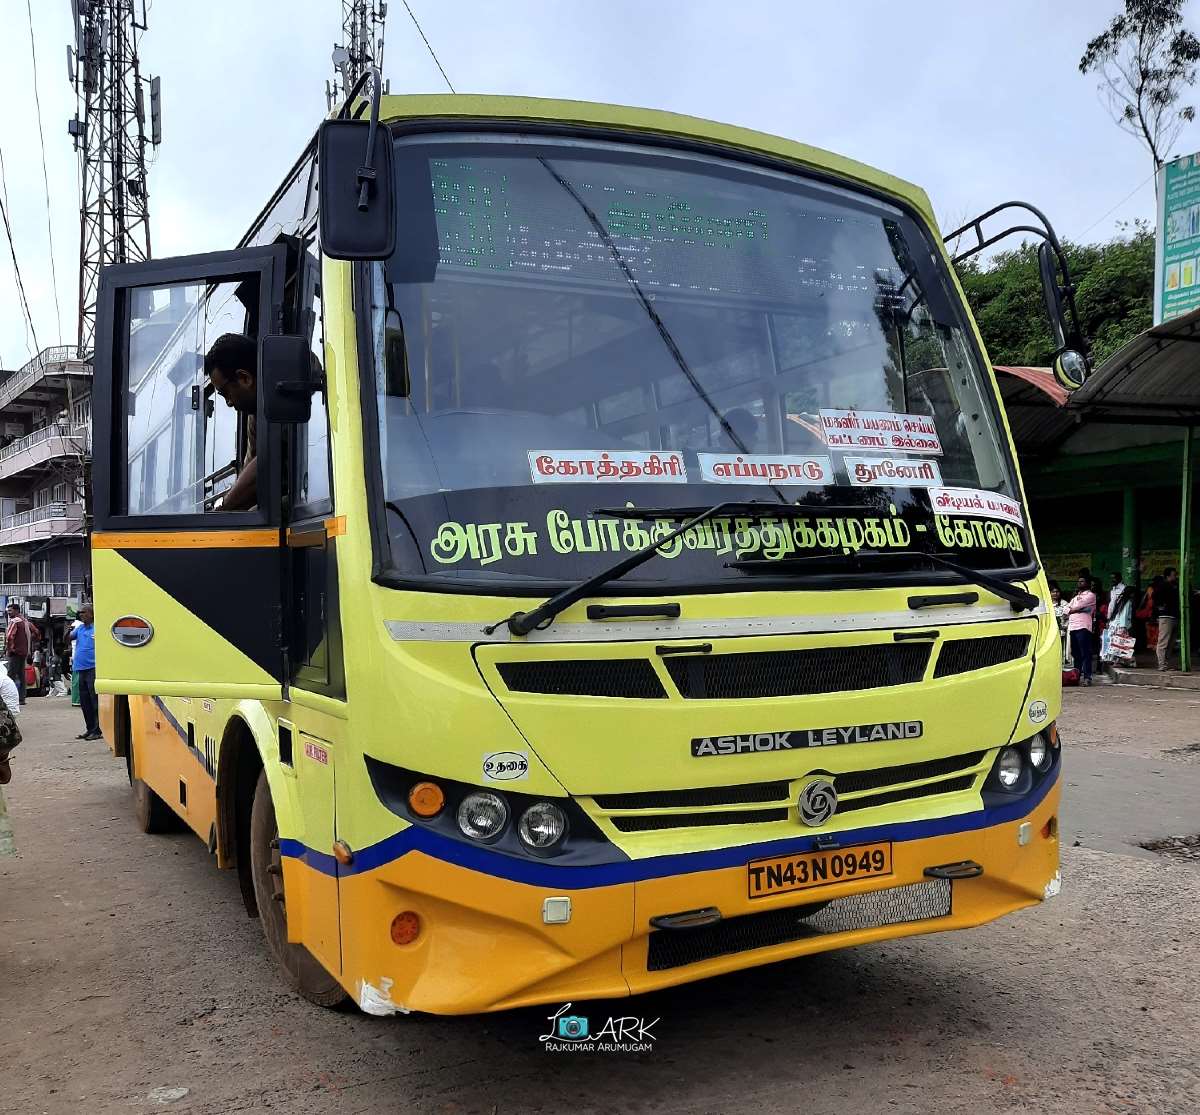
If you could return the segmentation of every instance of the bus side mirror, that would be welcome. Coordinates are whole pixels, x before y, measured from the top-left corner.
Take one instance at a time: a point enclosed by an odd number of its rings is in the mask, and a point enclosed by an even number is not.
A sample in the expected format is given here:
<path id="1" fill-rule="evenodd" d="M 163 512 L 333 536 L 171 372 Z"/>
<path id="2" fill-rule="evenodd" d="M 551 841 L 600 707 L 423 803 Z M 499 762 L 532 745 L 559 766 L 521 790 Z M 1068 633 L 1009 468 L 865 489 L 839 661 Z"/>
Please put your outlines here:
<path id="1" fill-rule="evenodd" d="M 1053 250 L 1048 241 L 1043 241 L 1038 248 L 1039 273 L 1047 312 L 1050 322 L 1052 337 L 1056 350 L 1066 348 L 1064 314 L 1061 288 L 1058 284 L 1056 262 Z"/>
<path id="2" fill-rule="evenodd" d="M 350 260 L 383 260 L 393 254 L 396 236 L 391 134 L 386 129 L 361 120 L 337 119 L 323 122 L 318 131 L 318 204 L 322 253 L 332 258 Z"/>
<path id="3" fill-rule="evenodd" d="M 320 376 L 313 356 L 305 337 L 293 335 L 267 335 L 262 338 L 259 356 L 258 380 L 263 396 L 264 414 L 269 423 L 308 423 L 311 413 L 311 397 L 321 386 Z"/>
<path id="4" fill-rule="evenodd" d="M 1059 285 L 1056 255 L 1049 241 L 1043 241 L 1038 248 L 1039 271 L 1045 304 L 1050 323 L 1052 339 L 1056 352 L 1053 364 L 1053 374 L 1060 385 L 1069 391 L 1077 390 L 1086 380 L 1089 369 L 1083 346 L 1075 330 L 1068 327 L 1064 303 L 1064 289 Z"/>

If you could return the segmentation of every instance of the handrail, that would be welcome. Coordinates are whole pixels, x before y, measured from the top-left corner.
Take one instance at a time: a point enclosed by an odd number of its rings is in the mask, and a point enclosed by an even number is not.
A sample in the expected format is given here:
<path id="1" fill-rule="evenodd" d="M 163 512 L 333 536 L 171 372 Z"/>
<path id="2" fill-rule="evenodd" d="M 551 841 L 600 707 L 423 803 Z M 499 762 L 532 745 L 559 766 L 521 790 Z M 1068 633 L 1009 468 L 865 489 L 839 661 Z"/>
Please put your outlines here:
<path id="1" fill-rule="evenodd" d="M 83 505 L 79 503 L 69 503 L 57 501 L 33 509 L 0 518 L 0 530 L 8 529 L 57 518 L 78 517 L 82 523 L 83 515 Z"/>
<path id="2" fill-rule="evenodd" d="M 45 349 L 10 376 L 0 382 L 0 406 L 5 406 L 45 374 L 50 365 L 55 364 L 73 363 L 81 366 L 75 373 L 91 375 L 91 365 L 74 355 L 75 350 L 70 346 L 58 346 Z"/>
<path id="3" fill-rule="evenodd" d="M 69 597 L 81 593 L 84 587 L 84 582 L 67 582 L 0 582 L 0 594 L 8 596 L 30 596 Z"/>
<path id="4" fill-rule="evenodd" d="M 67 423 L 57 422 L 17 439 L 0 450 L 0 463 L 52 437 L 60 437 L 66 439 L 83 439 L 86 444 L 89 427 L 85 425 L 72 427 Z"/>

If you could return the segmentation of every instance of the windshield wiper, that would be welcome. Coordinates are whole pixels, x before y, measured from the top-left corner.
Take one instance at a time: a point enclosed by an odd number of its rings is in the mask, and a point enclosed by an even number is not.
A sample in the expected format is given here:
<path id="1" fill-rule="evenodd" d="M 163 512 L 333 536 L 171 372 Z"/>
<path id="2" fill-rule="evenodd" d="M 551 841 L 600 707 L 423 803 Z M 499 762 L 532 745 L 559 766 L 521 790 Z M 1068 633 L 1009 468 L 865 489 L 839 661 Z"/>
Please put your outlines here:
<path id="1" fill-rule="evenodd" d="M 721 503 L 699 511 L 678 527 L 641 549 L 600 572 L 561 591 L 535 608 L 525 612 L 518 612 L 483 629 L 489 635 L 505 623 L 513 634 L 524 636 L 536 628 L 546 627 L 561 612 L 607 583 L 618 579 L 647 562 L 656 555 L 660 547 L 706 521 L 722 514 L 744 512 L 776 514 L 793 505 L 731 501 Z M 653 518 L 678 517 L 682 514 L 691 514 L 695 508 L 654 509 Z M 636 507 L 617 510 L 597 510 L 596 514 L 636 517 Z"/>
<path id="2" fill-rule="evenodd" d="M 817 555 L 778 559 L 745 559 L 728 562 L 726 566 L 750 572 L 760 572 L 796 570 L 815 562 L 841 562 L 855 564 L 864 559 L 917 559 L 953 571 L 970 583 L 980 586 L 1009 601 L 1015 612 L 1033 610 L 1039 606 L 1040 598 L 1010 581 L 969 567 L 936 554 L 924 551 L 861 550 L 849 555 Z"/>

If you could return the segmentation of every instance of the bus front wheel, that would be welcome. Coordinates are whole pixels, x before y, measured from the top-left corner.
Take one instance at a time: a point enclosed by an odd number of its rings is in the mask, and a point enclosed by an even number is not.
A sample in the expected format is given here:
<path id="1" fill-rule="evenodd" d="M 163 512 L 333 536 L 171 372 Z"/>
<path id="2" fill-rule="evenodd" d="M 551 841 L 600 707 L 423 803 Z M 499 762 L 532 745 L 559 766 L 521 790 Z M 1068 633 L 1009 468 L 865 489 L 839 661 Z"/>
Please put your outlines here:
<path id="1" fill-rule="evenodd" d="M 277 822 L 265 771 L 260 771 L 251 812 L 250 837 L 250 860 L 255 897 L 268 949 L 288 985 L 312 1002 L 326 1008 L 340 1007 L 348 1001 L 347 993 L 303 945 L 289 943 L 287 939 L 287 916 Z"/>

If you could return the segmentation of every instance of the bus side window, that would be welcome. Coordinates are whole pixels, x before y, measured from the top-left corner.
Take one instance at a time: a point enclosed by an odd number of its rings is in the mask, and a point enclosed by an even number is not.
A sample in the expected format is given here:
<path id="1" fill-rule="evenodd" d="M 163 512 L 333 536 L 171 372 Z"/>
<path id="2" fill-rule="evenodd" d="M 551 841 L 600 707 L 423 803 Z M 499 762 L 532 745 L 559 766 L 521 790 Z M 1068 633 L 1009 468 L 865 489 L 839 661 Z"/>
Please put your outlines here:
<path id="1" fill-rule="evenodd" d="M 248 281 L 211 284 L 200 281 L 136 288 L 131 295 L 125 415 L 125 512 L 132 515 L 189 514 L 211 510 L 217 495 L 231 484 L 237 469 L 236 443 L 239 416 L 212 392 L 203 369 L 207 350 L 223 333 L 242 333 L 253 330 L 246 306 L 257 299 L 257 284 Z"/>
<path id="2" fill-rule="evenodd" d="M 330 448 L 326 389 L 313 394 L 310 422 L 298 428 L 298 474 L 296 500 L 297 506 L 305 507 L 319 504 L 330 500 Z M 315 242 L 309 241 L 302 256 L 303 276 L 301 291 L 302 311 L 300 325 L 323 372 L 325 363 L 320 259 L 316 252 Z"/>

